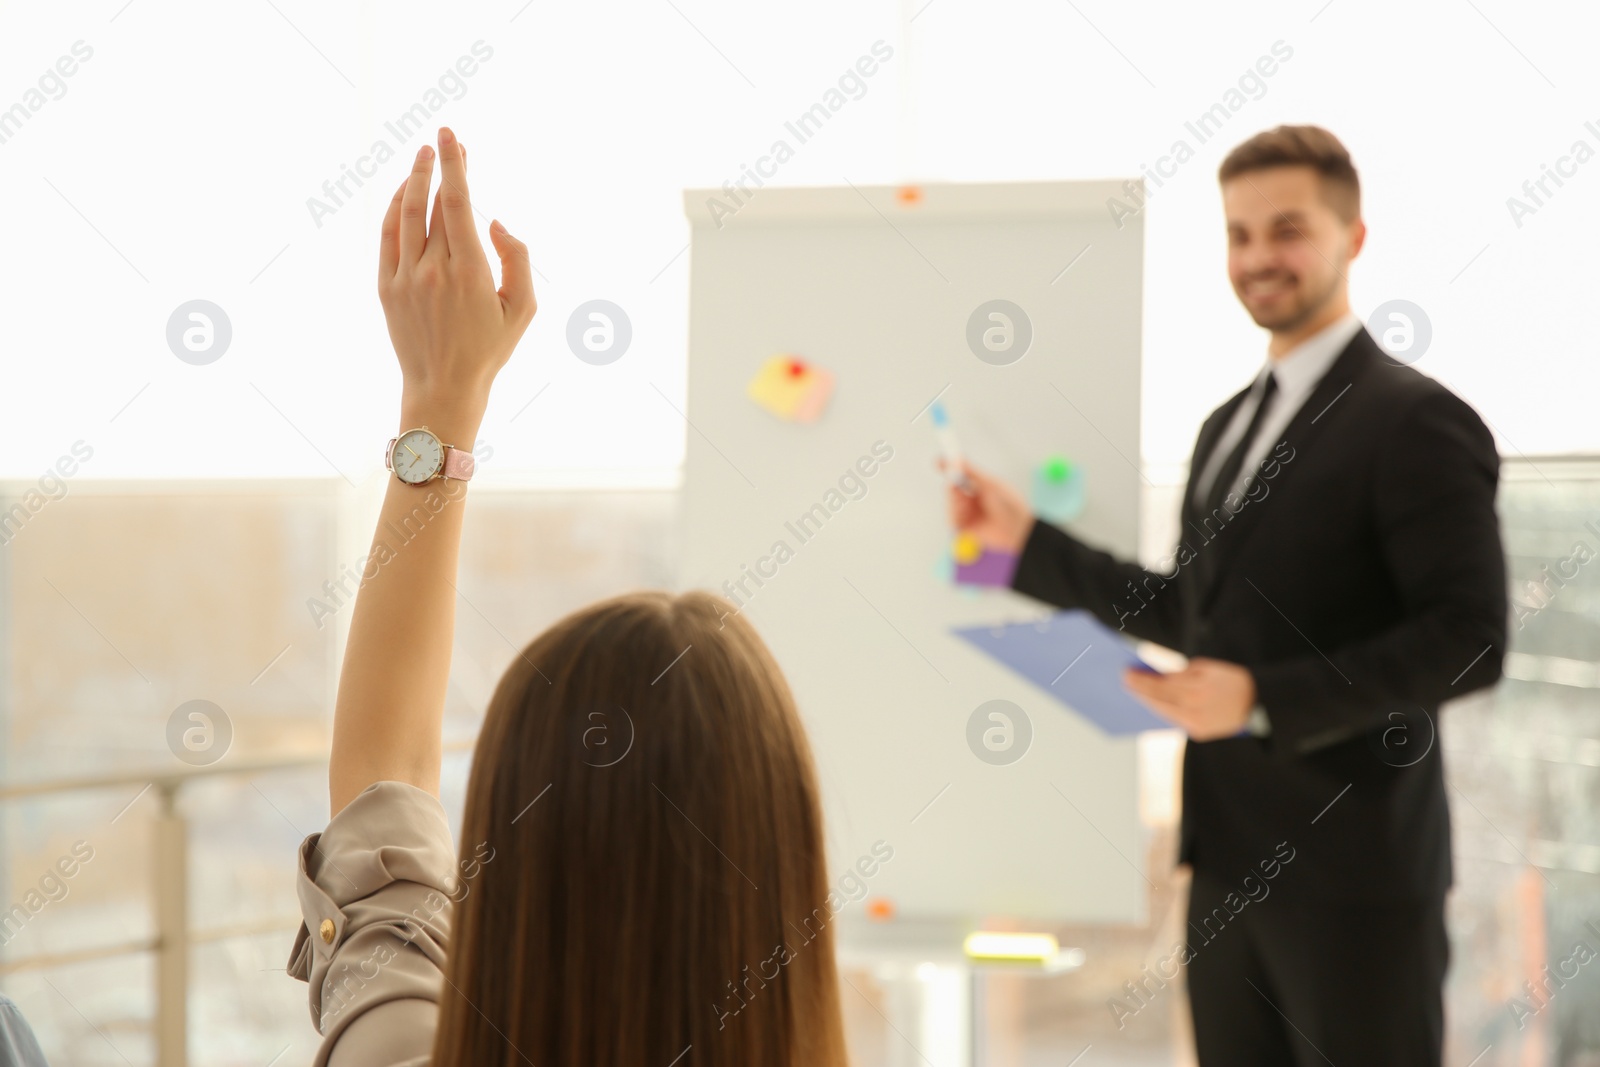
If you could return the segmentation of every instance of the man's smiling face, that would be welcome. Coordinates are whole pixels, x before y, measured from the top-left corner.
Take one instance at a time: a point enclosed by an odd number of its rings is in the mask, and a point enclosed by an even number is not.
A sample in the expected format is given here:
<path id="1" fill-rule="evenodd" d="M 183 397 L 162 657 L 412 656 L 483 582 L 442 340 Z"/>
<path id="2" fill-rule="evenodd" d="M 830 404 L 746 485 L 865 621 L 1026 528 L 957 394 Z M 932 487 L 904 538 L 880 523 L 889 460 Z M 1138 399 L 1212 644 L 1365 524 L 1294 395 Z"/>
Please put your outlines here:
<path id="1" fill-rule="evenodd" d="M 1345 292 L 1347 266 L 1360 247 L 1365 228 L 1358 218 L 1346 223 L 1326 200 L 1320 175 L 1310 166 L 1290 165 L 1243 172 L 1225 182 L 1222 189 L 1228 236 L 1228 270 L 1233 289 L 1257 325 L 1276 332 L 1292 332 L 1310 322 Z"/>

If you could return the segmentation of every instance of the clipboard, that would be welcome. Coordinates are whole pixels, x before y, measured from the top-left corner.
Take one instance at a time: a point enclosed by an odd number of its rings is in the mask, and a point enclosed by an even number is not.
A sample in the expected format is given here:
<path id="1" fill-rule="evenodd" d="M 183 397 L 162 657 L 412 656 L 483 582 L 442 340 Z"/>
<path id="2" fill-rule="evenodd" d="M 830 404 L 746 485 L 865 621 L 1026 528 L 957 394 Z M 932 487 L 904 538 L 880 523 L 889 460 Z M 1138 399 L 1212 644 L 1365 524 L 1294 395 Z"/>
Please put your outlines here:
<path id="1" fill-rule="evenodd" d="M 1088 611 L 1075 608 L 1032 622 L 953 629 L 953 633 L 1019 674 L 1112 737 L 1130 735 L 1148 730 L 1173 728 L 1124 687 L 1120 676 L 1128 666 L 1154 671 L 1135 652 L 1123 636 L 1107 627 Z"/>

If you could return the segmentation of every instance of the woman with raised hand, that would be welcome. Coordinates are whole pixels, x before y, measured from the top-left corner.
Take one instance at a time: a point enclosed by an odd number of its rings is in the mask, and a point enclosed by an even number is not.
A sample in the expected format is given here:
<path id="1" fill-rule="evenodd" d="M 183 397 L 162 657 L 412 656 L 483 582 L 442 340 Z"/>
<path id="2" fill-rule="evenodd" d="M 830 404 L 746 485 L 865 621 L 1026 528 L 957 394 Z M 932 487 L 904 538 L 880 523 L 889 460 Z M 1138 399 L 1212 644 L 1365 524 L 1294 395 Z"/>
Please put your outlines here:
<path id="1" fill-rule="evenodd" d="M 322 1038 L 317 1067 L 536 1065 L 540 1067 L 702 1067 L 706 1065 L 842 1067 L 845 1062 L 816 780 L 807 741 L 786 682 L 760 637 L 724 601 L 705 593 L 641 592 L 598 602 L 559 621 L 520 652 L 497 685 L 475 748 L 458 855 L 439 799 L 441 723 L 453 641 L 456 573 L 473 444 L 493 382 L 535 313 L 527 248 L 496 221 L 488 230 L 503 271 L 498 292 L 473 222 L 463 146 L 440 129 L 441 186 L 427 218 L 434 150 L 425 145 L 383 220 L 378 288 L 404 380 L 399 432 L 386 457 L 393 472 L 355 609 L 338 690 L 329 776 L 332 820 L 301 845 L 298 890 L 304 916 L 288 969 L 310 984 L 310 1009 Z M 420 530 L 401 546 L 389 543 L 386 530 Z"/>

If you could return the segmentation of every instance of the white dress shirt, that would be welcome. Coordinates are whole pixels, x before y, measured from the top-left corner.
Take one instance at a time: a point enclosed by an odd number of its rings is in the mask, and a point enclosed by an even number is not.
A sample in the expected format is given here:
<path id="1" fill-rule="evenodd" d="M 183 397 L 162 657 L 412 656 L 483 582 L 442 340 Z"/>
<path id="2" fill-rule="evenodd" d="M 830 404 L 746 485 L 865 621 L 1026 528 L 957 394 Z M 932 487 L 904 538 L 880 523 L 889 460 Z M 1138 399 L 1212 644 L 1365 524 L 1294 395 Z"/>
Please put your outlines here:
<path id="1" fill-rule="evenodd" d="M 1304 341 L 1276 361 L 1269 357 L 1251 386 L 1251 393 L 1235 411 L 1223 434 L 1213 447 L 1196 484 L 1194 503 L 1203 507 L 1210 486 L 1218 475 L 1218 469 L 1235 447 L 1250 423 L 1269 374 L 1276 378 L 1277 388 L 1256 437 L 1247 450 L 1231 492 L 1242 494 L 1247 479 L 1272 449 L 1314 388 L 1363 325 L 1357 316 L 1347 311 L 1344 315 Z"/>
<path id="2" fill-rule="evenodd" d="M 1364 324 L 1352 312 L 1347 313 L 1276 360 L 1270 357 L 1253 382 L 1249 396 L 1238 406 L 1225 430 L 1213 448 L 1196 483 L 1194 503 L 1203 507 L 1208 490 L 1225 458 L 1229 456 L 1252 421 L 1269 373 L 1276 378 L 1277 388 L 1255 438 L 1247 450 L 1231 492 L 1242 495 L 1247 482 L 1327 371 Z M 1261 738 L 1271 733 L 1271 723 L 1264 708 L 1259 703 L 1251 708 L 1244 733 Z"/>

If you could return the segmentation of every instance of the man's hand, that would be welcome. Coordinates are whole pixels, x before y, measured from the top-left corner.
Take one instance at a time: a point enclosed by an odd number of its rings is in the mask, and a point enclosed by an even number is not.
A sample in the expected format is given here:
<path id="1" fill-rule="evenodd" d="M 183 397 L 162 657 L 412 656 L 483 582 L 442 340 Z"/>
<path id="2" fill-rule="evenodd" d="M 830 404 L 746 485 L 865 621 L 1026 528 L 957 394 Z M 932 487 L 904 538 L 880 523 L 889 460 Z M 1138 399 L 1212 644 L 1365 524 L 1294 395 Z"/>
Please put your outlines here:
<path id="1" fill-rule="evenodd" d="M 987 548 L 1016 555 L 1021 553 L 1034 520 L 1032 512 L 1023 498 L 1014 488 L 975 469 L 969 464 L 963 463 L 962 468 L 976 491 L 970 494 L 952 485 L 948 490 L 950 522 L 958 531 L 972 534 Z M 936 462 L 942 471 L 945 462 L 941 459 Z"/>
<path id="2" fill-rule="evenodd" d="M 431 226 L 427 219 L 427 202 L 435 152 L 425 144 L 415 159 L 413 169 L 392 200 L 382 225 L 378 287 L 390 334 L 402 371 L 406 401 L 436 412 L 481 412 L 496 373 L 506 362 L 536 311 L 527 247 L 495 220 L 488 231 L 501 261 L 502 285 L 497 292 L 488 260 L 478 238 L 468 194 L 464 148 L 447 127 L 438 131 L 442 184 L 434 199 Z"/>
<path id="3" fill-rule="evenodd" d="M 1181 670 L 1165 674 L 1129 669 L 1124 672 L 1124 684 L 1159 715 L 1185 731 L 1194 741 L 1206 741 L 1234 737 L 1245 730 L 1256 696 L 1254 679 L 1245 667 L 1219 660 L 1195 657 Z"/>

